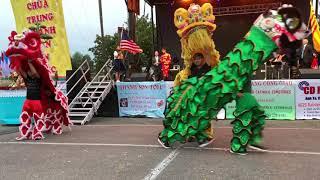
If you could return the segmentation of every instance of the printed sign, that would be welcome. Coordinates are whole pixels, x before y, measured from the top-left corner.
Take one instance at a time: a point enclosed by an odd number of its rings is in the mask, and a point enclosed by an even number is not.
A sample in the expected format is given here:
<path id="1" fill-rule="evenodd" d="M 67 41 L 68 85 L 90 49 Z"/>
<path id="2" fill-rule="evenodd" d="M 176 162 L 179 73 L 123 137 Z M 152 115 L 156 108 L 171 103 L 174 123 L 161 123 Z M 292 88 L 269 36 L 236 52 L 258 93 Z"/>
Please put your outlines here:
<path id="1" fill-rule="evenodd" d="M 119 113 L 121 117 L 126 116 L 143 116 L 155 118 L 164 118 L 164 112 L 166 103 L 167 93 L 166 82 L 121 82 L 117 84 L 118 97 L 119 109 Z"/>
<path id="2" fill-rule="evenodd" d="M 310 80 L 301 80 L 297 81 L 296 86 L 296 110 L 297 108 L 296 117 L 298 119 L 320 119 L 320 80 L 312 79 L 308 79 Z"/>
<path id="3" fill-rule="evenodd" d="M 269 119 L 280 120 L 295 120 L 295 85 L 294 81 L 288 80 L 271 80 L 273 81 L 265 80 L 253 80 L 252 83 L 252 95 L 255 96 L 258 102 L 263 108 L 265 112 Z M 235 108 L 236 102 L 229 103 L 226 108 L 227 110 L 227 119 L 234 119 L 233 113 L 236 107 Z"/>

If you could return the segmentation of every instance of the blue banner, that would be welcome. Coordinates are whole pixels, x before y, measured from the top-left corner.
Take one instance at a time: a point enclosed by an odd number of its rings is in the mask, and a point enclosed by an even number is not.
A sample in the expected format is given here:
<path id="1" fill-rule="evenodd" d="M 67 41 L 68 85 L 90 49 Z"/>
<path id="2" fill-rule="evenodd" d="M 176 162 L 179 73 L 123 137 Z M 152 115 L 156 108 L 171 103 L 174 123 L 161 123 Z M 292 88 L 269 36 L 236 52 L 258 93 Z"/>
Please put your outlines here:
<path id="1" fill-rule="evenodd" d="M 118 82 L 117 85 L 118 98 L 119 108 L 119 113 L 120 117 L 133 116 L 144 116 L 154 118 L 164 118 L 164 112 L 166 104 L 167 92 L 168 87 L 166 82 Z"/>
<path id="2" fill-rule="evenodd" d="M 20 124 L 20 122 L 19 117 L 22 111 L 23 104 L 26 98 L 26 91 L 24 90 L 10 90 L 6 91 L 4 90 L 0 90 L 0 124 L 12 125 L 15 124 Z"/>

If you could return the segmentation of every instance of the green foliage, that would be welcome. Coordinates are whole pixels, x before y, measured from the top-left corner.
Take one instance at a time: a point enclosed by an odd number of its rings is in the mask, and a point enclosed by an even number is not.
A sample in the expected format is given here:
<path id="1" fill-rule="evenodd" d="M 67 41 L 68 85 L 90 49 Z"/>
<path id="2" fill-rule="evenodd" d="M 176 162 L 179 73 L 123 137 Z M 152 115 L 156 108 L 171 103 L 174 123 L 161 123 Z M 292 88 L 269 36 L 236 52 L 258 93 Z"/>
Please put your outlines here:
<path id="1" fill-rule="evenodd" d="M 113 59 L 113 54 L 115 50 L 119 43 L 119 36 L 116 34 L 112 35 L 114 36 L 107 35 L 103 37 L 96 35 L 95 46 L 89 49 L 94 55 L 95 69 L 96 72 L 100 70 L 103 65 L 105 64 L 108 59 Z"/>
<path id="2" fill-rule="evenodd" d="M 138 65 L 141 66 L 146 66 L 150 64 L 152 57 L 153 54 L 152 49 L 153 44 L 152 37 L 152 24 L 151 20 L 148 16 L 142 16 L 137 18 L 136 31 L 136 42 L 144 52 L 141 54 L 139 54 L 139 58 Z M 94 46 L 88 50 L 94 54 L 95 70 L 96 72 L 100 70 L 100 69 L 105 63 L 108 59 L 113 59 L 113 54 L 116 48 L 119 44 L 120 42 L 120 38 L 117 32 L 113 35 L 106 35 L 102 37 L 98 35 L 97 34 Z"/>
<path id="3" fill-rule="evenodd" d="M 75 70 L 79 68 L 82 63 L 86 60 L 90 61 L 89 62 L 90 68 L 93 69 L 94 65 L 94 63 L 91 58 L 88 54 L 84 55 L 83 54 L 79 52 L 75 52 L 72 56 L 72 69 Z"/>
<path id="4" fill-rule="evenodd" d="M 141 17 L 137 19 L 136 31 L 137 43 L 143 51 L 144 52 L 140 54 L 140 65 L 145 66 L 151 65 L 150 64 L 152 59 L 153 51 L 152 29 L 152 23 L 150 18 L 149 18 L 147 14 L 146 16 L 141 16 Z"/>

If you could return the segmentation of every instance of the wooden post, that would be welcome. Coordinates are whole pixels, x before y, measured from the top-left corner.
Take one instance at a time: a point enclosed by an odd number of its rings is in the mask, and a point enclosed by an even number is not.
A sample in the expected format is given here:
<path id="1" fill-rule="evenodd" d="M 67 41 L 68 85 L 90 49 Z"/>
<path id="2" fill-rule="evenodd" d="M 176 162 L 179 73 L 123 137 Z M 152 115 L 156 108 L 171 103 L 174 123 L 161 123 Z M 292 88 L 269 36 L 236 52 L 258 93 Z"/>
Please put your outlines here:
<path id="1" fill-rule="evenodd" d="M 318 17 L 318 12 L 319 4 L 319 0 L 316 0 L 315 13 L 317 19 Z"/>
<path id="2" fill-rule="evenodd" d="M 155 43 L 155 34 L 154 19 L 154 12 L 153 14 L 154 6 L 153 5 L 149 5 L 151 6 L 151 15 L 152 29 L 152 33 L 153 47 L 153 51 L 154 53 L 156 48 Z"/>

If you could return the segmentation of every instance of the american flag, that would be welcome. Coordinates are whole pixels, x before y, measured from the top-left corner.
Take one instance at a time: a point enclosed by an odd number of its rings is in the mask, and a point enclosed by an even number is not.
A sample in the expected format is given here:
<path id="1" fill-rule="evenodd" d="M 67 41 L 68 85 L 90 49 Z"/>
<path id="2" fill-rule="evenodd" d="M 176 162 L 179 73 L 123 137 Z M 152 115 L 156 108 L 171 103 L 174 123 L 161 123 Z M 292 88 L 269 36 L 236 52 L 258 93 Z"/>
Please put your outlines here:
<path id="1" fill-rule="evenodd" d="M 122 31 L 122 34 L 120 44 L 120 50 L 124 51 L 128 51 L 128 52 L 133 54 L 142 53 L 143 51 L 134 41 L 130 40 L 126 31 Z"/>

